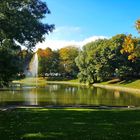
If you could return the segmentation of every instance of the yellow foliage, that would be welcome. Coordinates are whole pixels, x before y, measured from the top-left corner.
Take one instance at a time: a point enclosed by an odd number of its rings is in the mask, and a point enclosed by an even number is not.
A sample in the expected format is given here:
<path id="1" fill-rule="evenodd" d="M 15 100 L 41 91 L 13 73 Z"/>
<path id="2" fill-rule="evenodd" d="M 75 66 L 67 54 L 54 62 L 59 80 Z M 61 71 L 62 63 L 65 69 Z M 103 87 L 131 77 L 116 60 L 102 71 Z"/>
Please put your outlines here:
<path id="1" fill-rule="evenodd" d="M 47 49 L 38 49 L 38 51 L 37 52 L 40 57 L 51 57 L 53 54 L 52 50 L 49 48 L 45 48 Z"/>
<path id="2" fill-rule="evenodd" d="M 136 46 L 135 48 L 137 41 L 137 40 L 131 37 L 133 36 L 131 34 L 129 35 L 125 38 L 121 51 L 120 49 L 121 54 L 127 53 L 128 55 L 128 60 L 133 61 L 134 61 L 136 57 L 135 52 L 135 50 Z"/>
<path id="3" fill-rule="evenodd" d="M 136 28 L 139 32 L 140 30 L 140 20 L 137 20 L 136 23 Z"/>

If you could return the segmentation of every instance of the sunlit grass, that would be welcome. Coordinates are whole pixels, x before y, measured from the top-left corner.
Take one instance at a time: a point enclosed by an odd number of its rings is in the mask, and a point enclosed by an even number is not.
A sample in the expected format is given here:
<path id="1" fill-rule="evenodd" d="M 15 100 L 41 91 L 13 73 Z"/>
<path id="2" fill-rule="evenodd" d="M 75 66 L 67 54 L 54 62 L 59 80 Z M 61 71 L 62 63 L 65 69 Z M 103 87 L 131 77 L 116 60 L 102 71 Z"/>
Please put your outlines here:
<path id="1" fill-rule="evenodd" d="M 74 80 L 69 80 L 69 82 L 79 82 L 79 79 L 72 79 Z"/>
<path id="2" fill-rule="evenodd" d="M 31 78 L 26 78 L 19 80 L 13 81 L 13 83 L 17 83 L 27 85 L 34 86 L 39 85 L 37 86 L 42 86 L 46 85 L 46 79 L 40 77 L 36 78 L 33 78 L 29 77 Z"/>
<path id="3" fill-rule="evenodd" d="M 16 80 L 12 82 L 15 83 L 16 85 L 16 83 L 25 85 L 30 86 L 34 86 L 38 85 L 39 86 L 43 86 L 47 84 L 48 83 L 59 83 L 62 84 L 60 83 L 71 84 L 80 84 L 78 79 L 76 79 L 64 81 L 63 80 L 59 81 L 55 80 L 56 81 L 49 81 L 45 78 L 40 77 L 36 78 L 32 77 L 34 78 L 30 77 L 31 78 L 25 78 L 20 80 Z"/>
<path id="4" fill-rule="evenodd" d="M 21 108 L 19 109 L 10 110 L 4 111 L 0 111 L 0 138 L 3 140 L 21 140 L 19 139 L 28 140 L 84 140 L 127 140 L 125 139 L 132 140 L 140 140 L 140 110 L 116 109 L 105 110 L 93 109 L 80 109 L 76 108 L 62 109 L 57 109 L 35 108 Z"/>
<path id="5" fill-rule="evenodd" d="M 118 86 L 133 88 L 140 89 L 140 79 L 134 80 L 136 79 L 131 79 L 133 80 L 128 80 L 120 81 L 115 83 L 111 83 L 111 81 L 103 82 L 99 84 L 109 85 Z"/>

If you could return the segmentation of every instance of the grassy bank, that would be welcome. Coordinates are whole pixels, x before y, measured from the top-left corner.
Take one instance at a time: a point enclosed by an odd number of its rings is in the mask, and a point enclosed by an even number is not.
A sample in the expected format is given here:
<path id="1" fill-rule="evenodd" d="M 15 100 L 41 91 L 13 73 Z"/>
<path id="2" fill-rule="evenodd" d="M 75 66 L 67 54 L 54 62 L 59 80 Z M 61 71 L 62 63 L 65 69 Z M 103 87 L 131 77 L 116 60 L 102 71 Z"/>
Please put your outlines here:
<path id="1" fill-rule="evenodd" d="M 26 79 L 16 80 L 18 81 L 13 81 L 13 83 L 18 83 L 23 84 L 29 86 L 35 86 L 36 84 L 36 79 L 37 81 L 37 85 L 39 86 L 43 86 L 47 84 L 48 83 L 54 83 L 65 84 L 82 85 L 86 85 L 82 83 L 80 83 L 78 79 L 70 80 L 66 80 L 56 81 L 58 80 L 52 81 L 48 81 L 47 79 L 41 78 L 24 78 Z M 113 80 L 105 82 L 102 82 L 95 85 L 109 86 L 119 88 L 119 86 L 121 90 L 122 87 L 136 89 L 140 90 L 140 79 L 136 79 L 138 80 L 131 80 L 123 81 Z"/>
<path id="2" fill-rule="evenodd" d="M 0 138 L 3 140 L 21 140 L 19 139 L 26 140 L 82 140 L 122 140 L 126 139 L 131 140 L 140 140 L 140 110 L 121 110 L 117 109 L 111 110 L 106 110 L 84 109 L 31 109 L 27 109 L 17 109 L 4 111 L 0 111 Z"/>
<path id="3" fill-rule="evenodd" d="M 47 84 L 48 83 L 52 83 L 67 84 L 82 84 L 80 83 L 79 83 L 78 79 L 69 80 L 65 80 L 57 81 L 59 80 L 50 81 L 44 78 L 38 77 L 40 78 L 27 78 L 19 80 L 13 81 L 13 83 L 17 83 L 22 84 L 29 86 L 35 86 L 37 84 L 39 86 L 43 86 Z"/>
<path id="4" fill-rule="evenodd" d="M 72 80 L 66 80 L 56 81 L 58 80 L 52 81 L 47 81 L 47 83 L 52 83 L 65 84 L 78 85 L 87 85 L 83 83 L 80 83 L 78 79 L 74 79 Z"/>
<path id="5" fill-rule="evenodd" d="M 23 84 L 29 86 L 35 86 L 36 84 L 40 86 L 42 86 L 46 85 L 46 79 L 40 78 L 23 78 L 25 79 L 17 80 L 13 81 L 13 83 L 14 83 L 18 84 L 16 83 Z"/>
<path id="6" fill-rule="evenodd" d="M 140 89 L 140 79 L 134 79 L 132 80 L 126 80 L 122 81 L 114 80 L 109 81 L 100 83 L 98 84 L 105 85 L 109 85 L 123 87 L 129 88 Z"/>

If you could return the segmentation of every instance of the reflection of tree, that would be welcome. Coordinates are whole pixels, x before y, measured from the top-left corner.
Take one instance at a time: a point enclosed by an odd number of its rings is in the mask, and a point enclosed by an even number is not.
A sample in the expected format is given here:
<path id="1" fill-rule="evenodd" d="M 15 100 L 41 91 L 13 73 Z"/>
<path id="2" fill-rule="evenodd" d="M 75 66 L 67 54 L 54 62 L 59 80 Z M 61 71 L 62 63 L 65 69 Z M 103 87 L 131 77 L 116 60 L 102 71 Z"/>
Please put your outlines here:
<path id="1" fill-rule="evenodd" d="M 118 91 L 114 91 L 114 95 L 116 99 L 119 98 L 120 98 L 120 92 Z"/>
<path id="2" fill-rule="evenodd" d="M 109 90 L 98 88 L 91 88 L 83 86 L 62 85 L 58 84 L 60 85 L 54 84 L 56 85 L 48 85 L 44 88 L 22 88 L 22 91 L 17 91 L 15 90 L 14 94 L 10 91 L 0 91 L 0 103 L 3 104 L 13 104 L 17 103 L 18 104 L 22 104 L 24 100 L 24 105 L 99 105 L 118 106 L 129 106 L 127 105 L 139 106 L 140 104 L 140 98 L 139 94 L 126 93 L 117 91 Z"/>

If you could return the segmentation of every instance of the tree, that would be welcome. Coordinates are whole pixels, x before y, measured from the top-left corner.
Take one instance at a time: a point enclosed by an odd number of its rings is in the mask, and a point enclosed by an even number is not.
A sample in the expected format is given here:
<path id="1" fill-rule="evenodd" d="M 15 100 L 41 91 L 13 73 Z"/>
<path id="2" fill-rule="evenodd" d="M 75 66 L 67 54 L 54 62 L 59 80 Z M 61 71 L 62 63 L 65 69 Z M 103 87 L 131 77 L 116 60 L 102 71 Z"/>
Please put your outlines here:
<path id="1" fill-rule="evenodd" d="M 44 78 L 45 76 L 45 74 L 48 73 L 48 74 L 53 73 L 59 73 L 59 56 L 58 51 L 52 51 L 52 49 L 48 48 L 44 49 L 38 49 L 37 54 L 38 52 L 39 60 L 39 75 L 43 76 Z"/>
<path id="2" fill-rule="evenodd" d="M 135 24 L 135 26 L 138 32 L 140 33 L 140 19 L 138 19 Z"/>
<path id="3" fill-rule="evenodd" d="M 12 80 L 13 76 L 14 75 L 19 72 L 19 69 L 20 65 L 17 65 L 19 62 L 13 65 L 13 63 L 12 63 L 15 59 L 15 57 L 20 57 L 18 56 L 21 49 L 19 44 L 23 45 L 30 50 L 35 46 L 37 42 L 42 42 L 44 39 L 44 34 L 51 32 L 54 28 L 54 25 L 51 25 L 42 23 L 42 18 L 44 18 L 46 14 L 49 14 L 50 12 L 45 2 L 43 2 L 40 0 L 4 0 L 0 2 L 0 55 L 0 68 L 0 83 L 6 83 L 4 84 L 0 84 L 1 86 L 3 85 L 7 85 L 8 82 Z M 17 60 L 21 61 L 20 60 L 19 58 L 15 60 L 17 61 Z M 6 61 L 6 63 L 3 62 Z M 4 54 L 6 55 L 1 55 Z"/>
<path id="4" fill-rule="evenodd" d="M 2 0 L 0 4 L 0 42 L 3 43 L 3 40 L 8 39 L 12 39 L 10 40 L 16 41 L 25 46 L 29 48 L 30 48 L 34 47 L 36 43 L 40 41 L 41 43 L 44 39 L 44 37 L 43 35 L 50 32 L 54 29 L 54 25 L 43 24 L 41 21 L 41 19 L 45 17 L 45 14 L 49 14 L 51 12 L 50 11 L 45 3 L 40 0 Z"/>
<path id="5" fill-rule="evenodd" d="M 78 76 L 81 82 L 86 82 L 90 84 L 98 81 L 99 77 L 99 74 L 100 68 L 101 70 L 104 64 L 104 62 L 102 62 L 101 55 L 101 51 L 104 47 L 106 43 L 107 45 L 108 40 L 104 39 L 103 40 L 99 39 L 100 40 L 97 40 L 93 42 L 89 43 L 84 46 L 83 45 L 83 50 L 81 51 L 76 59 L 76 65 L 78 66 L 80 73 L 79 72 Z"/>
<path id="6" fill-rule="evenodd" d="M 137 75 L 138 76 L 138 67 L 140 68 L 138 64 L 138 59 L 137 59 L 134 64 L 133 62 L 128 60 L 128 55 L 126 54 L 122 54 L 121 51 L 124 48 L 122 47 L 125 41 L 126 35 L 122 34 L 120 34 L 115 36 L 110 39 L 99 40 L 89 43 L 84 46 L 82 51 L 81 51 L 76 59 L 76 63 L 80 71 L 79 75 L 78 73 L 78 77 L 79 77 L 81 82 L 86 82 L 90 84 L 97 82 L 105 81 L 113 78 L 117 78 L 126 79 L 129 77 L 133 77 Z"/>
<path id="7" fill-rule="evenodd" d="M 20 51 L 18 55 L 20 59 L 21 67 L 22 68 L 20 72 L 19 73 L 19 78 L 25 77 L 25 74 L 28 69 L 29 69 L 29 64 L 32 58 L 34 53 L 32 53 L 34 52 L 27 49 L 24 49 Z"/>
<path id="8" fill-rule="evenodd" d="M 0 47 L 0 87 L 7 86 L 8 86 L 9 81 L 13 79 L 18 72 L 21 71 L 21 67 L 22 67 L 19 55 L 18 55 L 21 50 L 17 47 L 16 49 L 14 45 L 13 47 L 13 42 L 12 42 L 9 40 L 5 40 L 1 46 Z"/>
<path id="9" fill-rule="evenodd" d="M 46 73 L 50 73 L 51 69 L 50 66 L 51 68 L 52 61 L 53 51 L 49 48 L 45 48 L 47 49 L 42 50 L 44 49 L 38 49 L 37 54 L 38 52 L 39 60 L 39 74 L 43 76 L 44 78 L 45 74 Z"/>
<path id="10" fill-rule="evenodd" d="M 76 77 L 78 72 L 78 67 L 76 66 L 75 59 L 78 55 L 79 51 L 80 50 L 76 47 L 72 46 L 66 46 L 68 47 L 61 48 L 59 51 L 60 61 L 61 69 L 61 73 L 64 73 L 65 76 L 70 76 L 72 79 L 72 77 Z"/>
<path id="11" fill-rule="evenodd" d="M 128 53 L 128 60 L 133 61 L 131 62 L 135 61 L 136 57 L 137 57 L 135 51 L 136 53 L 136 48 L 138 41 L 136 38 L 132 38 L 132 35 L 131 34 L 127 36 L 126 37 L 123 44 L 121 51 L 122 54 L 126 53 L 127 55 Z"/>

